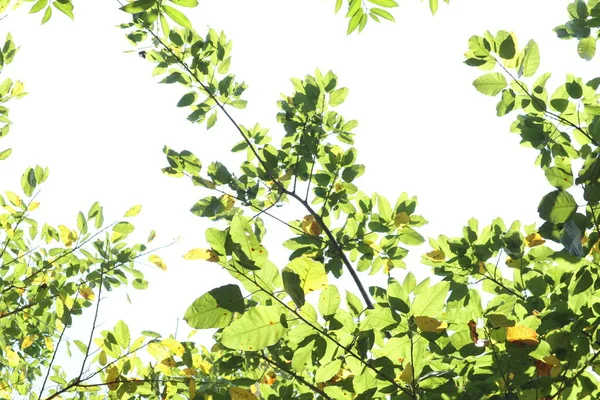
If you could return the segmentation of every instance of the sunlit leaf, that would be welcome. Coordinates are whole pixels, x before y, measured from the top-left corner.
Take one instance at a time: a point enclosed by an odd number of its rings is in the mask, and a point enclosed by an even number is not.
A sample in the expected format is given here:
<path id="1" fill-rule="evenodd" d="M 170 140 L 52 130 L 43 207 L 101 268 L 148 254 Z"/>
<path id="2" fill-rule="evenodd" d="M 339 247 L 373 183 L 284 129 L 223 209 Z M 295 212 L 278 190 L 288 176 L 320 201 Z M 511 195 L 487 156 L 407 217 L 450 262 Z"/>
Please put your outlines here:
<path id="1" fill-rule="evenodd" d="M 167 266 L 166 265 L 160 256 L 153 254 L 148 257 L 148 260 L 159 268 L 165 271 L 167 270 Z"/>

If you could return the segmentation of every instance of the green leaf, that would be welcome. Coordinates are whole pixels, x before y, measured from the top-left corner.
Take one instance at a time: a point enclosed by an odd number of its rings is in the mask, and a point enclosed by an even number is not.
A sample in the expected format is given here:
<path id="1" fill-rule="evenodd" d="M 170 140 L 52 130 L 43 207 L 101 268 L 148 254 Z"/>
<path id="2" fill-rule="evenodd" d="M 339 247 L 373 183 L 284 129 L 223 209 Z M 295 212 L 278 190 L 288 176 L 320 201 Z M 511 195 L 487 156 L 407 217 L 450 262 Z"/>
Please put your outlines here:
<path id="1" fill-rule="evenodd" d="M 316 372 L 315 377 L 315 382 L 319 383 L 320 382 L 324 382 L 328 381 L 336 375 L 341 370 L 342 360 L 337 359 L 319 367 Z"/>
<path id="2" fill-rule="evenodd" d="M 48 3 L 48 0 L 38 0 L 32 7 L 30 10 L 30 13 L 36 13 L 40 11 L 46 7 Z"/>
<path id="3" fill-rule="evenodd" d="M 361 19 L 363 15 L 363 11 L 360 7 L 356 12 L 351 18 L 348 24 L 347 35 L 348 35 L 354 31 L 359 25 Z"/>
<path id="4" fill-rule="evenodd" d="M 54 7 L 69 17 L 69 18 L 74 19 L 74 16 L 72 12 L 73 8 L 72 2 L 68 1 L 63 2 L 55 1 L 52 4 Z"/>
<path id="5" fill-rule="evenodd" d="M 414 316 L 426 316 L 433 317 L 444 309 L 446 299 L 450 286 L 450 282 L 440 282 L 440 283 L 422 290 L 413 300 L 411 311 Z"/>
<path id="6" fill-rule="evenodd" d="M 301 280 L 298 274 L 288 268 L 284 268 L 282 272 L 282 278 L 285 291 L 295 303 L 297 308 L 301 308 L 305 303 L 305 299 L 304 292 L 301 286 Z"/>
<path id="7" fill-rule="evenodd" d="M 566 191 L 560 189 L 549 193 L 543 197 L 538 207 L 538 212 L 541 218 L 551 223 L 555 224 L 564 223 L 568 221 L 577 208 L 577 204 L 571 194 Z"/>
<path id="8" fill-rule="evenodd" d="M 192 29 L 192 25 L 188 18 L 180 11 L 172 7 L 162 4 L 162 8 L 164 11 L 173 21 L 182 26 L 189 29 Z"/>
<path id="9" fill-rule="evenodd" d="M 364 310 L 365 309 L 360 299 L 356 295 L 351 292 L 347 290 L 346 291 L 346 301 L 348 309 L 355 317 L 359 316 Z"/>
<path id="10" fill-rule="evenodd" d="M 331 92 L 329 100 L 329 104 L 333 107 L 337 106 L 343 103 L 347 96 L 349 91 L 348 88 L 341 88 Z"/>
<path id="11" fill-rule="evenodd" d="M 530 77 L 534 75 L 538 68 L 540 63 L 540 57 L 539 48 L 536 42 L 531 39 L 527 44 L 524 50 L 524 55 L 523 59 L 519 68 L 519 77 L 523 76 Z"/>
<path id="12" fill-rule="evenodd" d="M 198 1 L 196 0 L 169 0 L 172 2 L 177 5 L 184 7 L 195 7 L 198 5 Z"/>
<path id="13" fill-rule="evenodd" d="M 127 325 L 123 320 L 119 320 L 116 324 L 114 331 L 114 335 L 117 340 L 118 344 L 124 349 L 129 348 L 130 342 L 130 334 L 129 329 Z"/>
<path id="14" fill-rule="evenodd" d="M 385 10 L 378 8 L 371 8 L 370 11 L 371 13 L 383 18 L 384 18 L 390 21 L 395 22 L 395 18 L 392 15 L 392 14 Z"/>
<path id="15" fill-rule="evenodd" d="M 513 35 L 504 31 L 499 32 L 499 37 L 506 36 L 500 41 L 498 53 L 504 59 L 509 60 L 514 58 L 516 54 L 516 46 Z"/>
<path id="16" fill-rule="evenodd" d="M 396 1 L 392 0 L 368 0 L 370 3 L 383 7 L 389 8 L 398 7 L 398 3 Z"/>
<path id="17" fill-rule="evenodd" d="M 494 96 L 501 92 L 507 85 L 505 77 L 501 74 L 497 72 L 493 72 L 485 74 L 474 80 L 473 84 L 478 91 L 486 95 Z"/>
<path id="18" fill-rule="evenodd" d="M 256 351 L 261 350 L 278 342 L 283 336 L 288 329 L 281 324 L 285 317 L 280 308 L 275 306 L 263 306 L 259 305 L 250 309 L 227 327 L 223 329 L 221 337 L 221 343 L 226 347 L 237 350 L 252 351 Z"/>
<path id="19" fill-rule="evenodd" d="M 52 14 L 52 10 L 51 7 L 47 7 L 46 9 L 43 17 L 41 23 L 44 24 L 50 19 Z"/>
<path id="20" fill-rule="evenodd" d="M 302 290 L 305 294 L 325 288 L 328 284 L 326 271 L 323 264 L 314 260 L 306 258 L 296 258 L 290 262 L 286 267 L 293 271 L 300 277 Z"/>
<path id="21" fill-rule="evenodd" d="M 578 43 L 577 50 L 579 56 L 587 61 L 589 61 L 594 57 L 596 49 L 596 39 L 590 36 L 580 39 Z"/>
<path id="22" fill-rule="evenodd" d="M 156 0 L 138 0 L 130 3 L 120 8 L 123 11 L 133 14 L 142 12 L 152 7 L 156 2 Z"/>
<path id="23" fill-rule="evenodd" d="M 340 295 L 339 291 L 335 285 L 330 285 L 322 290 L 321 293 L 318 304 L 319 311 L 325 320 L 334 315 L 338 309 L 340 305 Z"/>
<path id="24" fill-rule="evenodd" d="M 570 158 L 566 157 L 556 157 L 555 162 L 557 165 L 547 168 L 545 172 L 546 177 L 551 185 L 559 189 L 567 189 L 573 185 L 573 176 L 571 167 Z"/>
<path id="25" fill-rule="evenodd" d="M 432 14 L 433 16 L 437 12 L 438 6 L 438 0 L 429 0 L 429 7 Z"/>
<path id="26" fill-rule="evenodd" d="M 230 324 L 235 312 L 244 313 L 244 300 L 240 288 L 236 285 L 230 284 L 213 289 L 201 296 L 192 303 L 185 312 L 184 319 L 190 326 L 197 329 L 220 328 L 224 328 Z"/>
<path id="27" fill-rule="evenodd" d="M 4 160 L 10 156 L 12 152 L 12 149 L 10 148 L 5 150 L 1 152 L 0 153 L 0 160 Z"/>
<path id="28" fill-rule="evenodd" d="M 115 224 L 112 231 L 117 232 L 126 235 L 134 231 L 134 227 L 131 223 L 127 222 L 120 222 L 116 224 Z"/>
<path id="29" fill-rule="evenodd" d="M 186 107 L 191 105 L 196 102 L 197 98 L 198 97 L 196 92 L 190 92 L 182 96 L 182 97 L 177 104 L 177 107 Z"/>

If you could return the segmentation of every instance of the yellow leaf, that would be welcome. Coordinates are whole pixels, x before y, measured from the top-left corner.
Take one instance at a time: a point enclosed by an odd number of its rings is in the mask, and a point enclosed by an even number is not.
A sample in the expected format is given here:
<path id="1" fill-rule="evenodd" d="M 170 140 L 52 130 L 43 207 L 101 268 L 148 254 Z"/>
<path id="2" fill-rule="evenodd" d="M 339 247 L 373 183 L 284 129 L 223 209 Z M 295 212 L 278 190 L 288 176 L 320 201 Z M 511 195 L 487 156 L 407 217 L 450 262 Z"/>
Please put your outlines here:
<path id="1" fill-rule="evenodd" d="M 93 291 L 90 287 L 85 286 L 81 286 L 79 290 L 79 293 L 84 299 L 89 300 L 94 300 L 95 296 L 94 292 Z"/>
<path id="2" fill-rule="evenodd" d="M 183 345 L 178 341 L 172 338 L 167 338 L 162 341 L 162 344 L 167 348 L 172 351 L 175 355 L 179 356 L 183 356 L 184 352 L 185 354 L 185 349 Z"/>
<path id="3" fill-rule="evenodd" d="M 110 390 L 115 390 L 119 386 L 119 382 L 114 382 L 118 380 L 120 374 L 118 369 L 117 369 L 116 365 L 113 364 L 106 368 L 106 374 L 105 383 L 108 383 L 107 386 Z M 109 383 L 112 382 L 114 383 Z"/>
<path id="4" fill-rule="evenodd" d="M 394 221 L 394 225 L 398 228 L 404 226 L 410 222 L 410 218 L 408 214 L 403 211 L 401 212 L 395 216 Z"/>
<path id="5" fill-rule="evenodd" d="M 541 236 L 539 233 L 533 233 L 525 237 L 526 245 L 529 247 L 533 247 L 541 245 L 545 243 L 545 241 Z"/>
<path id="6" fill-rule="evenodd" d="M 67 227 L 63 225 L 59 225 L 59 236 L 61 240 L 65 245 L 65 246 L 70 247 L 77 238 L 77 233 L 74 231 L 72 231 Z"/>
<path id="7" fill-rule="evenodd" d="M 124 217 L 132 217 L 138 215 L 142 208 L 142 206 L 140 205 L 136 205 L 132 207 L 124 214 Z"/>
<path id="8" fill-rule="evenodd" d="M 11 89 L 11 96 L 17 96 L 22 93 L 24 89 L 24 85 L 22 81 L 16 80 L 18 81 L 15 81 Z"/>
<path id="9" fill-rule="evenodd" d="M 217 262 L 219 259 L 219 255 L 211 249 L 194 248 L 187 252 L 183 257 L 184 259 L 191 260 L 206 260 L 212 262 Z"/>
<path id="10" fill-rule="evenodd" d="M 368 241 L 370 240 L 365 240 L 364 243 L 366 244 L 376 252 L 378 252 L 376 253 L 382 252 L 382 248 L 376 242 Z"/>
<path id="11" fill-rule="evenodd" d="M 31 202 L 28 207 L 29 212 L 30 211 L 33 211 L 39 207 L 40 203 L 38 202 Z"/>
<path id="12" fill-rule="evenodd" d="M 522 325 L 516 325 L 509 328 L 508 326 L 506 336 L 508 342 L 515 343 L 525 345 L 535 346 L 539 343 L 538 336 L 537 332 L 530 328 L 526 327 Z"/>
<path id="13" fill-rule="evenodd" d="M 158 267 L 164 271 L 168 270 L 167 269 L 166 265 L 161 258 L 160 256 L 154 254 L 149 256 L 148 260 Z"/>
<path id="14" fill-rule="evenodd" d="M 35 341 L 36 337 L 36 335 L 27 335 L 23 340 L 21 344 L 21 349 L 26 349 L 26 348 L 31 346 Z"/>
<path id="15" fill-rule="evenodd" d="M 401 380 L 408 384 L 413 380 L 413 368 L 411 364 L 412 363 L 408 363 L 402 372 L 400 376 Z"/>
<path id="16" fill-rule="evenodd" d="M 19 356 L 16 352 L 12 350 L 10 346 L 6 346 L 5 349 L 5 357 L 8 361 L 8 365 L 13 368 L 18 366 L 20 360 Z"/>
<path id="17" fill-rule="evenodd" d="M 231 210 L 232 209 L 234 204 L 235 204 L 235 198 L 227 194 L 225 194 L 220 197 L 220 199 L 219 199 L 223 205 L 224 203 L 225 209 L 225 211 Z"/>
<path id="18" fill-rule="evenodd" d="M 22 207 L 23 203 L 19 196 L 13 192 L 7 191 L 6 193 L 7 197 L 11 203 L 15 206 L 20 207 Z"/>
<path id="19" fill-rule="evenodd" d="M 151 343 L 148 347 L 148 353 L 152 356 L 157 360 L 162 360 L 166 358 L 170 357 L 170 353 L 168 349 L 161 344 L 159 343 Z"/>
<path id="20" fill-rule="evenodd" d="M 426 257 L 435 262 L 440 262 L 445 260 L 445 255 L 443 251 L 441 250 L 433 250 L 433 251 L 426 253 Z"/>
<path id="21" fill-rule="evenodd" d="M 249 390 L 241 388 L 235 387 L 231 388 L 229 388 L 229 392 L 231 397 L 231 400 L 246 400 L 257 399 L 257 397 L 252 394 Z"/>
<path id="22" fill-rule="evenodd" d="M 416 316 L 414 318 L 416 324 L 421 331 L 426 332 L 440 333 L 444 331 L 448 326 L 447 321 L 440 321 L 434 318 L 429 317 L 425 316 Z"/>
<path id="23" fill-rule="evenodd" d="M 307 234 L 313 236 L 317 236 L 321 234 L 322 230 L 322 229 L 318 223 L 313 215 L 306 215 L 301 223 L 302 230 Z"/>
<path id="24" fill-rule="evenodd" d="M 50 351 L 54 351 L 54 345 L 51 337 L 45 336 L 44 339 L 45 344 L 46 348 Z"/>

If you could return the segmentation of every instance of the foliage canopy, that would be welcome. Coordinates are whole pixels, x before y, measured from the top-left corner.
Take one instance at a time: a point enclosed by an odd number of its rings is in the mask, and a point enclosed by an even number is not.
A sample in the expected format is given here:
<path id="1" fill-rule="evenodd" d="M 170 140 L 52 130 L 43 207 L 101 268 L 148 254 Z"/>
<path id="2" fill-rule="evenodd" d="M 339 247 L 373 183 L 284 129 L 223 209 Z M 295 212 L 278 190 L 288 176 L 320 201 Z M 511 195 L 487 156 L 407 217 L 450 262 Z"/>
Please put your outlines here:
<path id="1" fill-rule="evenodd" d="M 416 211 L 417 199 L 403 193 L 395 201 L 359 190 L 358 179 L 365 171 L 353 142 L 358 123 L 335 110 L 350 94 L 331 70 L 293 79 L 288 92 L 278 101 L 279 143 L 261 125 L 242 126 L 229 111 L 246 107 L 245 84 L 229 72 L 233 46 L 224 33 L 195 31 L 184 9 L 199 6 L 196 0 L 137 0 L 121 6 L 128 21 L 119 26 L 142 57 L 154 64 L 153 74 L 164 83 L 184 86 L 177 107 L 189 109 L 188 121 L 211 128 L 223 117 L 241 139 L 231 150 L 245 156 L 235 169 L 217 160 L 207 165 L 190 151 L 165 147 L 164 174 L 189 180 L 206 194 L 191 207 L 191 213 L 214 222 L 204 233 L 209 248 L 191 248 L 182 258 L 208 262 L 229 272 L 232 281 L 199 296 L 184 314 L 185 321 L 195 329 L 213 329 L 216 344 L 209 350 L 191 340 L 181 341 L 146 331 L 134 340 L 125 321 L 98 333 L 95 323 L 87 342 L 63 338 L 64 333 L 86 309 L 96 316 L 104 293 L 125 284 L 143 290 L 148 284 L 135 261 L 144 255 L 159 268 L 166 269 L 165 262 L 148 248 L 154 233 L 144 243 L 128 244 L 140 206 L 131 207 L 120 220 L 106 224 L 100 204 L 77 214 L 76 226 L 40 224 L 32 218 L 38 187 L 48 178 L 48 170 L 37 165 L 24 171 L 21 181 L 22 196 L 8 190 L 0 199 L 0 261 L 0 398 L 183 399 L 321 398 L 326 399 L 450 399 L 461 398 L 578 399 L 599 397 L 600 313 L 599 275 L 600 129 L 599 77 L 588 80 L 570 74 L 559 87 L 546 88 L 550 73 L 539 73 L 540 49 L 533 39 L 520 48 L 515 33 L 501 30 L 472 36 L 468 41 L 464 64 L 482 70 L 472 83 L 477 91 L 497 98 L 496 114 L 514 116 L 511 131 L 521 136 L 521 144 L 539 152 L 535 164 L 543 170 L 551 189 L 539 202 L 540 225 L 507 224 L 499 217 L 486 227 L 471 218 L 459 237 L 439 236 L 428 240 L 430 248 L 420 259 L 439 278 L 420 281 L 410 272 L 399 279 L 390 271 L 405 268 L 409 248 L 426 242 L 418 229 L 428 222 Z M 586 61 L 594 58 L 600 7 L 599 0 L 576 1 L 568 5 L 569 21 L 555 29 L 559 39 L 577 38 L 577 54 Z M 263 243 L 267 232 L 263 218 L 274 208 L 294 202 L 305 211 L 284 221 L 292 234 L 281 244 L 290 252 L 287 265 L 275 265 Z M 394 19 L 387 9 L 398 6 L 393 0 L 336 0 L 335 11 L 347 8 L 348 33 L 363 30 L 368 20 Z M 73 4 L 68 0 L 39 0 L 31 5 L 30 13 L 43 13 L 42 24 L 50 20 L 54 8 L 73 19 Z M 80 371 L 72 377 L 54 362 L 59 347 L 83 353 Z M 7 77 L 0 85 L 1 103 L 25 96 L 23 83 Z M 18 48 L 9 34 L 1 50 L 0 66 L 11 63 Z M 364 287 L 359 274 L 386 274 L 386 287 Z M 0 106 L 0 137 L 9 133 L 8 107 Z M 336 279 L 348 273 L 357 288 L 343 289 Z M 439 1 L 428 1 L 432 13 L 436 13 Z M 0 152 L 2 161 L 10 156 L 11 149 Z M 0 0 L 2 12 L 11 4 Z"/>

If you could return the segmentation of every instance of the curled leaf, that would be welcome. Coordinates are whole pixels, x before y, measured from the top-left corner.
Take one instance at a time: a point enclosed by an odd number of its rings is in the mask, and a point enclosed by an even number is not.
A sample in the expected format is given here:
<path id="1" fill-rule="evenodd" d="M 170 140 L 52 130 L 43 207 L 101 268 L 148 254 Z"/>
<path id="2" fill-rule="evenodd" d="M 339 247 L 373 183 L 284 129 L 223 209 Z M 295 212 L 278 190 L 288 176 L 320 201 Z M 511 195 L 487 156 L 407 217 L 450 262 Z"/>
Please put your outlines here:
<path id="1" fill-rule="evenodd" d="M 526 245 L 529 247 L 535 247 L 541 245 L 545 243 L 545 241 L 541 236 L 540 234 L 536 232 L 529 235 L 525 237 Z"/>
<path id="2" fill-rule="evenodd" d="M 308 215 L 303 218 L 303 220 L 301 224 L 302 230 L 307 234 L 313 236 L 317 236 L 321 234 L 322 230 L 321 226 L 318 223 L 313 215 Z"/>

